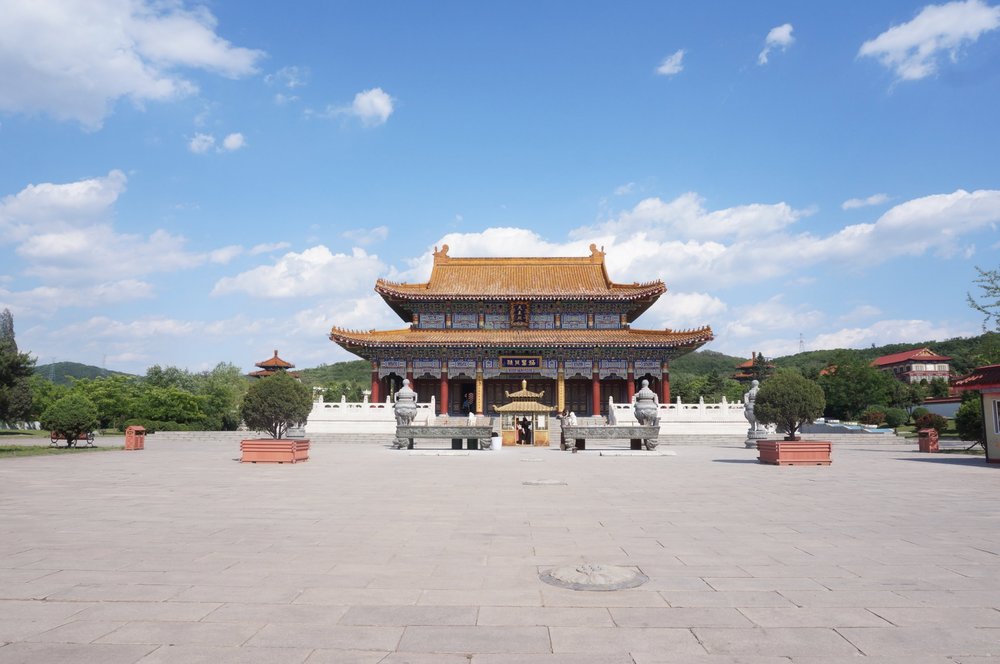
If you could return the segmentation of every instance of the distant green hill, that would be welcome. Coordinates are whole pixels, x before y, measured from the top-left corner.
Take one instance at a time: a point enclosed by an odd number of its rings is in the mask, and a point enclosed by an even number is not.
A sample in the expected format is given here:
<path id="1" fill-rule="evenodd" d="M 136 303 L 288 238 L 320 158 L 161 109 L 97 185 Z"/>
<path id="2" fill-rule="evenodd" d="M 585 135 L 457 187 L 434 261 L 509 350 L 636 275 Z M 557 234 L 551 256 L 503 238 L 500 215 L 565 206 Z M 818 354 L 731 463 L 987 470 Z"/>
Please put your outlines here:
<path id="1" fill-rule="evenodd" d="M 74 362 L 58 362 L 36 366 L 33 373 L 58 384 L 69 384 L 71 379 L 90 379 L 106 377 L 116 375 L 129 375 L 122 372 L 113 371 L 90 365 Z"/>
<path id="2" fill-rule="evenodd" d="M 708 374 L 715 371 L 722 377 L 729 377 L 734 373 L 736 366 L 749 359 L 730 356 L 714 351 L 706 350 L 687 354 L 670 362 L 671 372 L 687 373 L 701 375 Z"/>
<path id="3" fill-rule="evenodd" d="M 321 365 L 315 368 L 296 370 L 299 374 L 303 383 L 310 386 L 324 386 L 334 382 L 341 382 L 348 381 L 367 385 L 371 380 L 371 363 L 366 360 L 355 360 Z"/>

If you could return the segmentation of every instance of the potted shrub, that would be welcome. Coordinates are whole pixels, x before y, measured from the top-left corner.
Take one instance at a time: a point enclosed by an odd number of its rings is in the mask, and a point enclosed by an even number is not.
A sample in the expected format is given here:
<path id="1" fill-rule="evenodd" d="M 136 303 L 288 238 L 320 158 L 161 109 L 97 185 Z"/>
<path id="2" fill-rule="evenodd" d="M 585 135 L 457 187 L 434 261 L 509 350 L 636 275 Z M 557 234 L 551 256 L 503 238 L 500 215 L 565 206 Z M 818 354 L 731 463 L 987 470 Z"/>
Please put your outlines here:
<path id="1" fill-rule="evenodd" d="M 819 441 L 801 441 L 796 434 L 802 425 L 811 422 L 822 414 L 825 406 L 825 399 L 821 387 L 795 371 L 786 369 L 777 372 L 761 386 L 756 399 L 754 411 L 758 420 L 766 424 L 774 424 L 787 434 L 783 441 L 758 441 L 759 462 L 777 465 L 828 465 L 830 461 L 830 443 Z"/>
<path id="2" fill-rule="evenodd" d="M 305 422 L 312 408 L 312 396 L 310 390 L 296 379 L 285 372 L 278 372 L 272 375 L 255 380 L 248 390 L 241 404 L 240 413 L 248 429 L 270 433 L 271 439 L 249 439 L 241 441 L 241 462 L 294 462 L 308 460 L 309 441 L 305 439 L 283 439 L 289 427 Z"/>

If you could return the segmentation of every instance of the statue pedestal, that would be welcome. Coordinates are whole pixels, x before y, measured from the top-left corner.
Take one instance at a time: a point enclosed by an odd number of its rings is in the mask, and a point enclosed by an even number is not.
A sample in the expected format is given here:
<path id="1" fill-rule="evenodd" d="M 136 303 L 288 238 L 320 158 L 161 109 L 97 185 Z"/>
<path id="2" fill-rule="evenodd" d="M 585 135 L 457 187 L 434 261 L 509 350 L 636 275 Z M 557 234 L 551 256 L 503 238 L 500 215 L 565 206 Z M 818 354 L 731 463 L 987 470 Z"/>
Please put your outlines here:
<path id="1" fill-rule="evenodd" d="M 755 430 L 749 430 L 747 433 L 747 438 L 745 441 L 745 447 L 749 449 L 756 449 L 758 441 L 768 439 L 771 434 L 765 429 Z"/>

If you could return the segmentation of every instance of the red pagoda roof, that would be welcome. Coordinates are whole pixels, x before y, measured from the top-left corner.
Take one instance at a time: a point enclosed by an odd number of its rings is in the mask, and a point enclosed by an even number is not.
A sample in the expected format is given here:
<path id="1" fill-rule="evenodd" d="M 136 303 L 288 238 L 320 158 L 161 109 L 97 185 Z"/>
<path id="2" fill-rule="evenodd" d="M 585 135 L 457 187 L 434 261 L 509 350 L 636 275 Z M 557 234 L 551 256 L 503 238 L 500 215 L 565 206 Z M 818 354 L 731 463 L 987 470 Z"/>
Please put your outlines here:
<path id="1" fill-rule="evenodd" d="M 635 302 L 638 306 L 631 306 L 629 319 L 633 320 L 667 290 L 664 283 L 658 280 L 644 283 L 620 284 L 611 281 L 605 268 L 604 253 L 591 244 L 591 255 L 586 257 L 500 257 L 456 258 L 448 256 L 448 246 L 444 245 L 441 250 L 434 253 L 434 264 L 429 282 L 423 283 L 398 283 L 380 279 L 374 288 L 406 321 L 411 313 L 406 302 L 445 300 L 593 300 Z"/>
<path id="2" fill-rule="evenodd" d="M 285 361 L 278 356 L 278 350 L 274 350 L 274 353 L 273 357 L 261 362 L 256 363 L 255 366 L 265 369 L 284 369 L 295 368 L 294 364 Z"/>
<path id="3" fill-rule="evenodd" d="M 334 327 L 330 334 L 330 339 L 346 348 L 369 348 L 406 346 L 417 347 L 462 347 L 467 348 L 494 347 L 498 348 L 531 346 L 548 347 L 656 347 L 681 348 L 693 350 L 714 338 L 711 328 L 707 326 L 699 329 L 676 331 L 667 329 L 663 330 L 612 329 L 604 330 L 553 330 L 423 329 L 411 328 L 383 331 L 354 331 Z"/>
<path id="4" fill-rule="evenodd" d="M 922 348 L 918 349 L 914 349 L 884 356 L 877 358 L 871 362 L 871 366 L 881 367 L 896 364 L 910 360 L 935 361 L 950 361 L 952 358 L 936 354 L 928 348 Z"/>
<path id="5" fill-rule="evenodd" d="M 954 390 L 959 391 L 993 389 L 1000 389 L 1000 364 L 996 364 L 975 368 L 971 374 L 955 381 L 950 385 Z"/>

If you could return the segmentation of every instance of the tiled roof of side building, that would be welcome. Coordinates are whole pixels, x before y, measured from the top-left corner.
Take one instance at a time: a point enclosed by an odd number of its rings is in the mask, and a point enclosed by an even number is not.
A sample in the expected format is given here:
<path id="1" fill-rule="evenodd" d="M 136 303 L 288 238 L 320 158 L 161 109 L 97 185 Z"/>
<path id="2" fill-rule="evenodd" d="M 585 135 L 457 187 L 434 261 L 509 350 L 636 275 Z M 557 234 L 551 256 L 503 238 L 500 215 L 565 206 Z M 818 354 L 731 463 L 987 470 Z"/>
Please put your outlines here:
<path id="1" fill-rule="evenodd" d="M 872 366 L 885 366 L 911 360 L 934 361 L 951 361 L 951 357 L 942 356 L 935 353 L 928 348 L 921 348 L 904 351 L 880 357 L 872 361 Z"/>
<path id="2" fill-rule="evenodd" d="M 429 347 L 517 347 L 528 346 L 551 347 L 580 347 L 597 346 L 620 347 L 689 347 L 693 350 L 714 338 L 711 328 L 707 326 L 699 329 L 676 331 L 667 329 L 663 330 L 612 329 L 604 330 L 523 330 L 517 329 L 495 330 L 422 329 L 408 328 L 384 331 L 356 331 L 333 327 L 329 339 L 342 345 L 360 347 L 422 346 Z"/>
<path id="3" fill-rule="evenodd" d="M 962 391 L 967 390 L 1000 389 L 1000 364 L 997 364 L 980 367 L 975 369 L 968 375 L 953 382 L 951 386 L 956 390 Z"/>
<path id="4" fill-rule="evenodd" d="M 455 258 L 447 255 L 448 248 L 445 244 L 441 251 L 435 251 L 431 276 L 427 283 L 398 283 L 378 279 L 375 290 L 386 297 L 420 300 L 443 299 L 535 299 L 570 298 L 632 300 L 657 297 L 667 290 L 662 281 L 627 284 L 613 283 L 608 276 L 604 261 L 604 252 L 591 245 L 591 255 L 586 257 L 503 257 Z"/>

